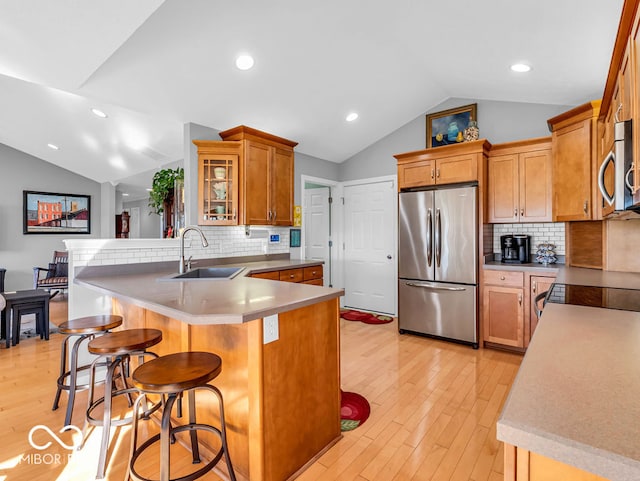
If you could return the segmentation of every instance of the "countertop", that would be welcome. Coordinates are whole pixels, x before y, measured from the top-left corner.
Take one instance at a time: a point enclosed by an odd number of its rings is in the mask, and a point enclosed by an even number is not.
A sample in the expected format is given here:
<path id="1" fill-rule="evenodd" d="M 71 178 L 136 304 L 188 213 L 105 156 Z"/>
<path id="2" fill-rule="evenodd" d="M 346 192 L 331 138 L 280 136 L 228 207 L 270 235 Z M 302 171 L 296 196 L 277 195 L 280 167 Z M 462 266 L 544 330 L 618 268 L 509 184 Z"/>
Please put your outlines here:
<path id="1" fill-rule="evenodd" d="M 231 265 L 246 268 L 241 274 L 230 280 L 214 280 L 168 281 L 159 279 L 176 272 L 167 268 L 156 270 L 142 264 L 134 264 L 88 268 L 78 273 L 75 278 L 75 283 L 124 300 L 153 311 L 192 324 L 219 324 L 242 323 L 339 297 L 344 294 L 343 289 L 261 279 L 247 277 L 252 273 L 283 269 L 313 266 L 323 264 L 319 261 L 287 260 L 268 260 L 248 263 L 236 262 Z M 193 267 L 204 266 L 207 262 L 194 262 Z"/>
<path id="2" fill-rule="evenodd" d="M 599 475 L 614 481 L 636 481 L 640 479 L 640 313 L 560 304 L 547 304 L 517 375 L 497 424 L 497 438 L 502 441 Z M 627 276 L 622 273 L 612 276 L 607 273 L 574 272 L 572 268 L 558 275 L 567 276 L 562 280 L 618 281 Z"/>

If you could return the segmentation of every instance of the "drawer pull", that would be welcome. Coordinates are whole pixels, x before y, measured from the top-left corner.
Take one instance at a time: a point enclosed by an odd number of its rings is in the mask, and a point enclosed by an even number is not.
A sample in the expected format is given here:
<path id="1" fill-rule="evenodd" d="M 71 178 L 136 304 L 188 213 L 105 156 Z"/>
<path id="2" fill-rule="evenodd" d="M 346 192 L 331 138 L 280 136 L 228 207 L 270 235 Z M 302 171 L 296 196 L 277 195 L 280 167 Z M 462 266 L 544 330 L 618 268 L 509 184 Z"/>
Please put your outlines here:
<path id="1" fill-rule="evenodd" d="M 293 280 L 294 277 L 293 273 L 292 275 L 291 273 L 290 278 L 292 278 Z"/>
<path id="2" fill-rule="evenodd" d="M 500 276 L 500 280 L 504 280 L 503 281 L 505 280 L 505 276 Z"/>

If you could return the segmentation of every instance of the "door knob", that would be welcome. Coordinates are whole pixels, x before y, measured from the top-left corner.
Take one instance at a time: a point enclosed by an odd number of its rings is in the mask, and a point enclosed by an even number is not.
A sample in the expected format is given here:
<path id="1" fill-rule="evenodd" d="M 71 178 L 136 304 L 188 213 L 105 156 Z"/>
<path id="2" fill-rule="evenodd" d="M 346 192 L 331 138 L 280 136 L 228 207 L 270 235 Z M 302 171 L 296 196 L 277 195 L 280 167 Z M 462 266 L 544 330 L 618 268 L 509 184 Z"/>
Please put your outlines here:
<path id="1" fill-rule="evenodd" d="M 392 259 L 392 256 L 391 255 L 387 255 L 387 259 Z"/>

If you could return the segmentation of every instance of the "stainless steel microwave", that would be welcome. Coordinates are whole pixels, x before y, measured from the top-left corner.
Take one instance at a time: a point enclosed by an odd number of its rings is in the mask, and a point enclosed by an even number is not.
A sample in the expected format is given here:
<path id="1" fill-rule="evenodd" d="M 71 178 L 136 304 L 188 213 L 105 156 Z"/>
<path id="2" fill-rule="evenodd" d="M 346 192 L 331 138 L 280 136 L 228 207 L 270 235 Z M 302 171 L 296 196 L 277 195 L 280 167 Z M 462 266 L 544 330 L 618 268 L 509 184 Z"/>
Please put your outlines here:
<path id="1" fill-rule="evenodd" d="M 608 215 L 618 215 L 624 211 L 632 211 L 640 213 L 640 189 L 634 196 L 631 177 L 633 176 L 633 137 L 632 120 L 614 123 L 614 143 L 613 150 L 606 156 L 601 165 L 598 176 L 598 185 L 604 200 L 613 209 L 604 209 L 610 211 Z"/>

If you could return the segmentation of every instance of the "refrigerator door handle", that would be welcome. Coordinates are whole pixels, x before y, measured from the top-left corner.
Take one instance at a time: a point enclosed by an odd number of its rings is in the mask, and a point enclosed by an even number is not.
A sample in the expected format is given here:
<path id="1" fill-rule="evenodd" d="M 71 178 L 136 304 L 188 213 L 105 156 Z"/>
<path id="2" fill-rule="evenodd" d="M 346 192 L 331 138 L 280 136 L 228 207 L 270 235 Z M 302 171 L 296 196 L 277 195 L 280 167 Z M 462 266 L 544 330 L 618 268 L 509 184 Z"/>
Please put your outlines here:
<path id="1" fill-rule="evenodd" d="M 435 240 L 435 249 L 436 263 L 436 267 L 440 267 L 441 257 L 441 222 L 440 209 L 436 209 L 436 217 Z"/>
<path id="2" fill-rule="evenodd" d="M 466 289 L 467 288 L 461 287 L 447 287 L 435 286 L 431 284 L 421 283 L 407 282 L 406 285 L 412 287 L 427 288 L 435 290 L 448 291 L 465 291 Z"/>
<path id="3" fill-rule="evenodd" d="M 431 267 L 433 254 L 432 237 L 433 227 L 432 210 L 433 209 L 429 208 L 427 214 L 427 247 L 426 245 L 427 251 L 427 261 L 428 267 Z"/>

